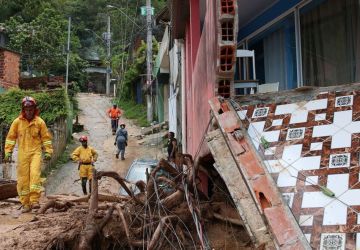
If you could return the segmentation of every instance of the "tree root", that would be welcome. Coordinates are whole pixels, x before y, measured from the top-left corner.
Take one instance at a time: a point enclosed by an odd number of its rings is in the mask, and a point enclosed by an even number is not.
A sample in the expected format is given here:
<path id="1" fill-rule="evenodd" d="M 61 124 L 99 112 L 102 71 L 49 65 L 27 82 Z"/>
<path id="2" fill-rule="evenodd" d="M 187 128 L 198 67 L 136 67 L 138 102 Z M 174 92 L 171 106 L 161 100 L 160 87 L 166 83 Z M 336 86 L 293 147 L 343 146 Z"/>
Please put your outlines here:
<path id="1" fill-rule="evenodd" d="M 55 200 L 50 200 L 43 206 L 42 206 L 38 212 L 39 214 L 43 214 L 50 208 L 54 208 L 60 210 L 60 209 L 64 211 L 65 211 L 71 207 L 75 205 L 74 204 L 70 202 L 59 202 Z"/>

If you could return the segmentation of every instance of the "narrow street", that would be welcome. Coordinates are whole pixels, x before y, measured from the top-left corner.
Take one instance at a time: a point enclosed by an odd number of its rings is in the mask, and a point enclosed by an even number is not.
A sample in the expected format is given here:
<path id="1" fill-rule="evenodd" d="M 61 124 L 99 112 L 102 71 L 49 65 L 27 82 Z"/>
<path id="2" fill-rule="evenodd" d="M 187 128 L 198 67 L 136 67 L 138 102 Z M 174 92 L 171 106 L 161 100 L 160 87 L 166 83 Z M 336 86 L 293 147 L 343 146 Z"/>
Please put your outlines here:
<path id="1" fill-rule="evenodd" d="M 134 158 L 142 158 L 161 159 L 161 148 L 157 148 L 156 146 L 150 147 L 139 145 L 138 141 L 135 137 L 140 134 L 141 128 L 133 124 L 133 122 L 122 117 L 120 121 L 125 122 L 129 137 L 128 147 L 126 148 L 125 159 L 124 161 L 115 158 L 116 148 L 114 145 L 114 137 L 111 133 L 110 124 L 110 120 L 106 113 L 107 109 L 111 106 L 111 99 L 100 95 L 82 93 L 78 95 L 79 107 L 81 111 L 79 115 L 79 122 L 84 125 L 84 131 L 74 135 L 74 143 L 80 145 L 78 138 L 82 135 L 87 135 L 89 138 L 89 145 L 95 148 L 99 155 L 98 160 L 95 164 L 97 170 L 115 171 L 124 177 Z M 75 194 L 80 195 L 82 194 L 80 182 L 73 183 L 79 178 L 78 173 L 78 164 L 74 162 L 70 161 L 59 168 L 55 173 L 48 178 L 46 188 L 46 195 L 67 193 L 65 194 Z M 119 189 L 119 184 L 112 180 L 105 179 L 100 182 L 100 192 L 109 193 L 118 193 Z"/>

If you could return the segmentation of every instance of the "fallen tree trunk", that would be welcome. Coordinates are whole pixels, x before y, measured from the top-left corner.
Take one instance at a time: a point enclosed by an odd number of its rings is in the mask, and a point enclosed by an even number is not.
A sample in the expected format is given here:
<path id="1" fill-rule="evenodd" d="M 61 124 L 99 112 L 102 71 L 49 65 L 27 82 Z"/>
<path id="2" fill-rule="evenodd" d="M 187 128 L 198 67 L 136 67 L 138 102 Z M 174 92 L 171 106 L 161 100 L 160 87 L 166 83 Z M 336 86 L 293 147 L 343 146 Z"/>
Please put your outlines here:
<path id="1" fill-rule="evenodd" d="M 17 182 L 13 180 L 10 180 L 0 179 L 0 200 L 4 200 L 9 198 L 13 198 L 18 196 L 17 191 L 17 187 L 16 189 Z"/>

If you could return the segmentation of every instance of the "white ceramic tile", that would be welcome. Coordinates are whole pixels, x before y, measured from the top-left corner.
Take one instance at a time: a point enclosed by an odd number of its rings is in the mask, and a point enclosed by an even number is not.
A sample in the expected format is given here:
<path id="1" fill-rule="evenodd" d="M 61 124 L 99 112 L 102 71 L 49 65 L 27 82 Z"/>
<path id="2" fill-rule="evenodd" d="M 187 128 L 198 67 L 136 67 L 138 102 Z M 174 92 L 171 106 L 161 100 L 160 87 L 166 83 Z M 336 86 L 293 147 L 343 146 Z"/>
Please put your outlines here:
<path id="1" fill-rule="evenodd" d="M 360 224 L 360 213 L 358 213 L 357 216 L 357 224 Z"/>
<path id="2" fill-rule="evenodd" d="M 262 108 L 258 108 L 254 109 L 254 111 L 252 117 L 253 118 L 258 118 L 265 117 L 267 116 L 269 111 L 269 107 L 260 107 Z"/>
<path id="3" fill-rule="evenodd" d="M 321 233 L 320 250 L 345 250 L 346 233 L 324 233 L 322 235 Z"/>
<path id="4" fill-rule="evenodd" d="M 310 147 L 310 151 L 313 151 L 322 150 L 323 144 L 322 142 L 313 142 L 315 143 L 311 143 Z"/>
<path id="5" fill-rule="evenodd" d="M 283 152 L 282 159 L 290 164 L 297 160 L 301 157 L 301 153 L 303 145 L 304 144 L 294 144 L 296 145 L 285 146 L 283 150 Z"/>
<path id="6" fill-rule="evenodd" d="M 351 133 L 360 133 L 360 122 L 352 122 L 352 110 L 346 110 L 348 111 L 335 112 L 334 115 L 333 124 L 317 126 L 314 126 L 313 131 L 313 137 L 332 136 L 331 148 L 343 148 L 351 146 Z"/>
<path id="7" fill-rule="evenodd" d="M 277 173 L 283 170 L 284 168 L 282 164 L 281 165 L 281 160 L 268 160 L 264 161 L 269 172 L 270 173 Z"/>
<path id="8" fill-rule="evenodd" d="M 306 177 L 305 181 L 305 185 L 317 185 L 318 183 L 318 176 L 309 176 L 307 177 Z"/>
<path id="9" fill-rule="evenodd" d="M 294 112 L 298 107 L 298 105 L 294 104 L 286 104 L 282 105 L 277 105 L 275 112 L 275 116 L 276 115 L 288 114 Z"/>
<path id="10" fill-rule="evenodd" d="M 259 121 L 261 122 L 256 122 L 250 123 L 248 130 L 248 133 L 253 142 L 254 145 L 257 150 L 259 146 L 260 139 L 264 130 L 265 122 L 266 121 Z"/>
<path id="11" fill-rule="evenodd" d="M 265 153 L 263 154 L 268 155 L 274 155 L 276 150 L 276 147 L 270 147 L 266 149 L 265 148 Z"/>
<path id="12" fill-rule="evenodd" d="M 326 99 L 321 99 L 309 101 L 305 106 L 306 106 L 307 110 L 313 110 L 326 109 L 328 104 L 328 99 L 324 98 Z"/>
<path id="13" fill-rule="evenodd" d="M 263 135 L 265 139 L 269 142 L 277 142 L 279 140 L 280 130 L 276 130 L 272 131 L 269 131 L 263 132 L 262 137 Z"/>
<path id="14" fill-rule="evenodd" d="M 282 193 L 282 196 L 285 203 L 286 204 L 291 208 L 293 204 L 294 194 L 295 193 Z"/>
<path id="15" fill-rule="evenodd" d="M 354 105 L 353 104 L 353 95 L 348 95 L 350 96 L 342 96 L 336 97 L 335 103 L 335 107 L 350 106 Z"/>
<path id="16" fill-rule="evenodd" d="M 292 124 L 307 122 L 308 112 L 308 110 L 304 109 L 302 108 L 304 107 L 299 107 L 297 110 L 292 113 L 289 123 Z"/>
<path id="17" fill-rule="evenodd" d="M 282 125 L 283 121 L 282 119 L 275 119 L 277 120 L 273 120 L 272 125 L 273 126 L 278 126 Z"/>
<path id="18" fill-rule="evenodd" d="M 241 111 L 237 111 L 237 113 L 239 117 L 241 120 L 245 120 L 246 118 L 247 110 L 239 110 Z"/>
<path id="19" fill-rule="evenodd" d="M 277 186 L 282 187 L 295 186 L 297 181 L 298 173 L 299 171 L 304 170 L 310 170 L 319 169 L 321 156 L 312 156 L 310 157 L 306 157 L 300 158 L 291 164 L 286 165 L 286 169 L 282 170 L 279 174 L 277 181 Z"/>
<path id="20" fill-rule="evenodd" d="M 318 208 L 323 207 L 327 204 L 331 202 L 333 199 L 325 195 L 321 192 L 306 192 L 303 194 L 303 198 L 301 207 L 304 208 Z"/>
<path id="21" fill-rule="evenodd" d="M 326 118 L 326 113 L 323 113 L 319 114 L 315 114 L 315 121 L 325 120 Z"/>
<path id="22" fill-rule="evenodd" d="M 336 196 L 340 196 L 342 194 L 347 190 L 348 190 L 349 182 L 349 174 L 335 174 L 331 175 L 328 175 L 327 186 L 328 188 L 334 192 Z"/>
<path id="23" fill-rule="evenodd" d="M 259 139 L 263 136 L 268 142 L 274 142 L 279 140 L 280 130 L 277 130 L 264 132 L 265 121 L 262 121 L 258 122 L 250 123 L 248 130 L 248 133 L 253 142 L 254 145 L 257 150 L 258 150 L 261 139 Z"/>
<path id="24" fill-rule="evenodd" d="M 318 100 L 313 100 L 306 103 L 306 102 L 293 103 L 293 104 L 278 105 L 275 111 L 275 115 L 287 114 L 291 114 L 290 122 L 288 123 L 292 124 L 305 122 L 307 121 L 308 113 L 310 110 L 314 110 L 323 109 L 327 108 L 327 99 L 322 99 Z"/>
<path id="25" fill-rule="evenodd" d="M 344 204 L 336 200 L 334 200 L 334 201 L 327 205 L 324 210 L 323 225 L 345 225 L 347 222 L 347 206 Z"/>
<path id="26" fill-rule="evenodd" d="M 329 162 L 329 168 L 350 167 L 350 162 L 351 161 L 350 157 L 350 153 L 346 153 L 344 154 L 334 154 L 330 155 Z"/>
<path id="27" fill-rule="evenodd" d="M 312 226 L 313 222 L 313 215 L 300 215 L 299 220 L 299 225 L 302 226 Z"/>
<path id="28" fill-rule="evenodd" d="M 304 234 L 305 237 L 310 244 L 311 237 L 311 234 Z"/>
<path id="29" fill-rule="evenodd" d="M 305 128 L 294 128 L 292 129 L 288 129 L 286 140 L 292 140 L 303 139 L 305 134 Z"/>
<path id="30" fill-rule="evenodd" d="M 277 180 L 277 185 L 280 187 L 295 186 L 297 181 L 298 171 L 304 170 L 308 170 L 319 169 L 321 156 L 301 157 L 301 153 L 303 145 L 301 144 L 295 144 L 297 145 L 292 145 L 284 147 L 282 159 L 275 163 L 284 166 L 280 173 Z M 274 169 L 282 169 L 278 166 L 275 166 Z"/>

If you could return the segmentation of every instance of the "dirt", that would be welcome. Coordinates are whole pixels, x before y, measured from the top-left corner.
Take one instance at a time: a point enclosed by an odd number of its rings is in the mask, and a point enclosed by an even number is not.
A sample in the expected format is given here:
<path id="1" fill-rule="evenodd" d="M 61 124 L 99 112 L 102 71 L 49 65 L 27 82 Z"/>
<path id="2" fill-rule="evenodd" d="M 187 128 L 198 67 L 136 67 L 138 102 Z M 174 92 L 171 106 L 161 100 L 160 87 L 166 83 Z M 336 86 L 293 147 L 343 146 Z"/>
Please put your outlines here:
<path id="1" fill-rule="evenodd" d="M 123 161 L 115 158 L 114 136 L 111 134 L 110 121 L 106 114 L 106 110 L 111 106 L 111 100 L 104 96 L 92 94 L 79 94 L 78 98 L 81 111 L 78 121 L 85 126 L 85 131 L 73 135 L 75 143 L 67 146 L 69 154 L 78 144 L 77 139 L 82 135 L 87 135 L 89 139 L 89 145 L 97 150 L 99 157 L 95 165 L 97 170 L 115 171 L 124 178 L 134 158 L 142 158 L 159 159 L 165 156 L 160 146 L 164 132 L 154 135 L 147 136 L 140 140 L 141 128 L 135 125 L 124 117 L 120 118 L 126 125 L 129 135 L 129 141 Z M 83 223 L 87 213 L 87 208 L 81 209 L 71 209 L 65 213 L 52 210 L 48 213 L 39 215 L 34 212 L 23 214 L 19 211 L 20 205 L 15 198 L 9 201 L 0 202 L 0 249 L 45 249 L 57 239 L 59 235 L 75 235 L 74 231 L 83 228 Z M 205 222 L 205 231 L 213 249 L 253 249 L 245 229 L 215 220 Z M 41 203 L 45 202 L 45 196 L 60 194 L 71 194 L 77 196 L 82 195 L 80 182 L 73 182 L 79 179 L 77 167 L 77 163 L 70 161 L 58 167 L 47 179 Z M 114 181 L 104 178 L 99 181 L 99 193 L 114 194 L 119 193 L 119 184 Z M 68 242 L 56 242 L 56 249 L 72 249 Z"/>
<path id="2" fill-rule="evenodd" d="M 111 134 L 110 120 L 106 114 L 106 110 L 111 107 L 111 99 L 102 95 L 82 93 L 78 95 L 79 107 L 81 111 L 79 115 L 79 122 L 84 125 L 85 131 L 73 135 L 76 145 L 67 145 L 72 149 L 79 145 L 77 139 L 82 135 L 87 135 L 89 138 L 89 145 L 95 148 L 99 155 L 98 160 L 95 164 L 96 170 L 108 170 L 115 171 L 124 178 L 133 160 L 137 158 L 142 158 L 159 159 L 164 157 L 161 148 L 151 143 L 143 143 L 135 138 L 141 134 L 141 128 L 137 126 L 131 121 L 126 118 L 126 114 L 119 120 L 125 123 L 129 136 L 129 140 L 125 155 L 125 160 L 115 159 L 116 147 L 114 146 L 115 136 Z M 43 236 L 45 239 L 46 232 L 51 226 L 36 230 L 38 222 L 35 212 L 24 214 L 19 213 L 20 204 L 16 203 L 0 202 L 0 237 L 5 240 L 0 241 L 0 249 L 21 249 L 26 246 L 29 249 L 37 249 L 35 242 L 40 241 Z M 73 182 L 79 179 L 77 163 L 70 161 L 60 166 L 47 178 L 43 195 L 64 194 L 69 194 L 82 195 L 80 182 Z M 112 180 L 105 179 L 100 181 L 99 185 L 101 193 L 107 193 L 111 194 L 119 192 L 120 185 Z M 63 230 L 61 225 L 54 225 L 53 231 L 59 230 Z M 26 242 L 34 241 L 33 245 Z M 159 140 L 159 138 L 154 138 L 154 140 Z M 66 220 L 63 218 L 65 225 Z"/>

